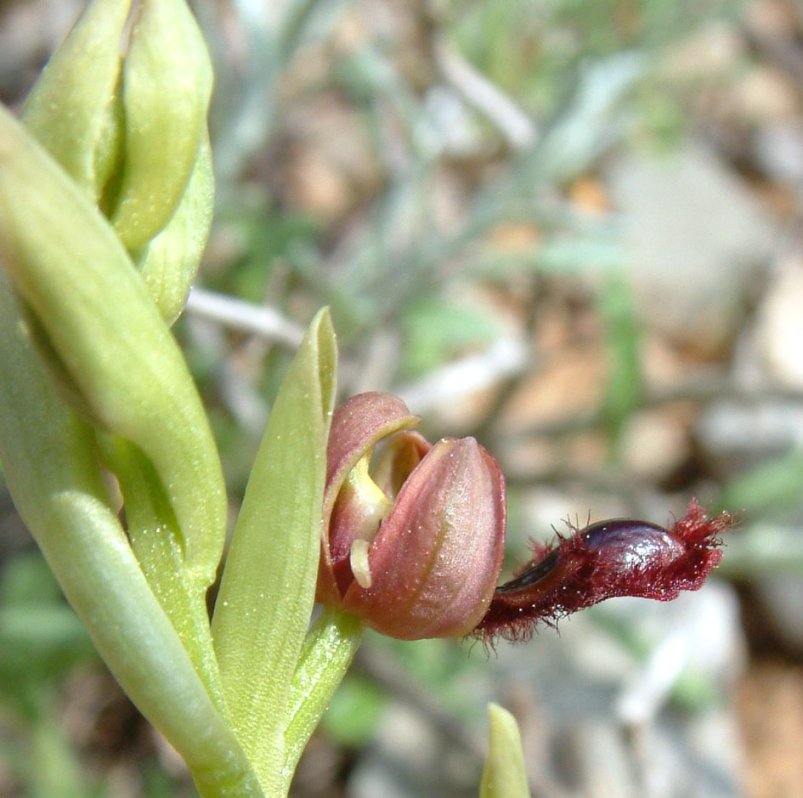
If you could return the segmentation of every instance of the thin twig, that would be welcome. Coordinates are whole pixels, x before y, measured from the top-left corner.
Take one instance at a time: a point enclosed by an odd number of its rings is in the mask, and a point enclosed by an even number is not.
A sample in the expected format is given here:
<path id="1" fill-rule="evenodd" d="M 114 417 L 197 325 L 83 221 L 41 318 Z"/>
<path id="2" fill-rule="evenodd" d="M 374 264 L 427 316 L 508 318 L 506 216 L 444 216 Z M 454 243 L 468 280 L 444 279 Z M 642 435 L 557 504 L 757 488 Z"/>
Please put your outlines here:
<path id="1" fill-rule="evenodd" d="M 394 391 L 416 412 L 424 412 L 445 401 L 454 402 L 481 390 L 492 386 L 511 375 L 521 372 L 525 368 L 528 358 L 527 348 L 522 341 L 512 338 L 501 338 L 483 352 L 445 365 L 419 382 L 398 388 Z"/>
<path id="2" fill-rule="evenodd" d="M 268 340 L 295 349 L 300 343 L 304 334 L 304 329 L 285 317 L 273 308 L 257 305 L 229 296 L 193 287 L 187 302 L 187 311 L 193 315 L 228 327 L 259 336 Z"/>
<path id="3" fill-rule="evenodd" d="M 433 53 L 444 78 L 460 93 L 464 100 L 481 113 L 497 128 L 513 151 L 521 151 L 531 148 L 537 140 L 537 130 L 531 118 L 509 97 L 495 84 L 477 70 L 455 50 L 442 41 L 434 41 L 433 46 Z"/>
<path id="4" fill-rule="evenodd" d="M 242 429 L 246 430 L 254 437 L 259 436 L 263 430 L 268 416 L 268 405 L 256 388 L 253 381 L 242 371 L 242 364 L 230 356 L 229 344 L 220 325 L 206 319 L 192 318 L 187 327 L 190 338 L 194 344 L 210 355 L 210 360 L 217 364 L 214 376 L 222 402 Z"/>

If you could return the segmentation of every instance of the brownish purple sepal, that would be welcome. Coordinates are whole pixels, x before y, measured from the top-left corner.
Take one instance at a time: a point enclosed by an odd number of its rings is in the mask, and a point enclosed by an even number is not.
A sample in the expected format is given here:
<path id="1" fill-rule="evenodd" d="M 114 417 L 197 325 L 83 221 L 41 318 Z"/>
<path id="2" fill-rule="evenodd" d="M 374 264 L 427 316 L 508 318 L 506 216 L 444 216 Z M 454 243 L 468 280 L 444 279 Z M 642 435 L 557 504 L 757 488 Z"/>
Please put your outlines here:
<path id="1" fill-rule="evenodd" d="M 376 444 L 402 430 L 409 429 L 417 425 L 419 418 L 411 413 L 401 399 L 386 393 L 370 392 L 356 395 L 337 408 L 333 416 L 327 448 L 327 474 L 323 510 L 323 535 L 316 598 L 319 602 L 334 605 L 341 599 L 335 580 L 334 561 L 350 549 L 352 539 L 359 531 L 345 519 L 338 529 L 338 534 L 334 534 L 331 525 L 336 501 L 349 475 L 363 457 L 369 456 Z"/>
<path id="2" fill-rule="evenodd" d="M 495 459 L 472 438 L 443 439 L 432 446 L 410 428 L 417 420 L 398 399 L 382 394 L 362 394 L 350 400 L 336 412 L 330 434 L 329 471 L 324 507 L 326 515 L 318 588 L 318 600 L 356 614 L 377 631 L 401 639 L 463 636 L 471 632 L 487 611 L 496 586 L 504 549 L 505 517 L 505 483 Z M 386 443 L 369 475 L 370 453 L 379 441 Z"/>

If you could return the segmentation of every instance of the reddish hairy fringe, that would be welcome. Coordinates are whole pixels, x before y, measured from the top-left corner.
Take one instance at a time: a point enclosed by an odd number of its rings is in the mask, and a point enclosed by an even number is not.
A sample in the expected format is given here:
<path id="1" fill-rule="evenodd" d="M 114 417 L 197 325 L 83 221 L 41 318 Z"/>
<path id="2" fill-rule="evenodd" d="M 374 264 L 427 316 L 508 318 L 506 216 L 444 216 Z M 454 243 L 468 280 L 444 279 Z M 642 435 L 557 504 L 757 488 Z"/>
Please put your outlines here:
<path id="1" fill-rule="evenodd" d="M 471 635 L 490 646 L 499 638 L 514 642 L 530 640 L 539 622 L 554 627 L 561 618 L 612 597 L 631 596 L 667 601 L 676 598 L 681 590 L 698 590 L 722 558 L 720 535 L 736 524 L 736 517 L 727 511 L 710 518 L 696 500 L 692 499 L 685 515 L 668 529 L 637 520 L 619 519 L 594 523 L 580 529 L 569 523 L 570 535 L 558 535 L 558 544 L 550 546 L 534 543 L 534 556 L 511 581 L 497 588 L 487 613 Z"/>

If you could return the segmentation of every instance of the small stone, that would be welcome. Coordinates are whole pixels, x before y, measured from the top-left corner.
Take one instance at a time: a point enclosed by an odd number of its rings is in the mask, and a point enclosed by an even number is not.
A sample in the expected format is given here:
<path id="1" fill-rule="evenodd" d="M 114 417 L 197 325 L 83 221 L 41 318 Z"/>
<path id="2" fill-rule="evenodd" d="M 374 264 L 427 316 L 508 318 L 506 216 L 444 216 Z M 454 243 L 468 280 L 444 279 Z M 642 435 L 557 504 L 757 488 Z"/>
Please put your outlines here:
<path id="1" fill-rule="evenodd" d="M 622 212 L 624 241 L 629 263 L 629 277 L 639 314 L 650 328 L 704 353 L 716 353 L 734 337 L 743 318 L 742 300 L 748 283 L 765 272 L 774 246 L 775 226 L 748 190 L 730 173 L 712 152 L 700 146 L 690 146 L 663 157 L 634 156 L 622 159 L 609 176 L 615 206 Z"/>

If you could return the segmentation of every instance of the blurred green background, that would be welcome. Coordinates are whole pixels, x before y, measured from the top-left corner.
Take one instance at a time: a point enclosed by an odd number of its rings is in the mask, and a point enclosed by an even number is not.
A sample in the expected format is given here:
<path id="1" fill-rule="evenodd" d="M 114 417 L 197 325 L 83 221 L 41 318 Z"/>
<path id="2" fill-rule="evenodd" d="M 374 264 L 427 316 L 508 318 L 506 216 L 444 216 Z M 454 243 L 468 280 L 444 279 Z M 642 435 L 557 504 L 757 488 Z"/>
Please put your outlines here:
<path id="1" fill-rule="evenodd" d="M 533 796 L 803 796 L 803 531 L 803 24 L 803 7 L 795 0 L 412 0 L 202 0 L 193 3 L 215 59 L 217 82 L 211 125 L 218 180 L 216 221 L 197 288 L 177 331 L 211 412 L 235 508 L 279 382 L 301 332 L 319 306 L 331 306 L 341 349 L 340 398 L 364 390 L 390 390 L 404 396 L 430 436 L 475 434 L 500 460 L 509 482 L 511 565 L 527 556 L 529 538 L 546 539 L 567 519 L 639 516 L 665 524 L 696 495 L 705 506 L 742 512 L 713 584 L 668 606 L 618 599 L 538 634 L 529 644 L 492 651 L 448 640 L 400 644 L 370 636 L 300 766 L 294 796 L 374 798 L 475 795 L 482 759 L 486 702 L 495 699 L 513 710 L 522 725 Z M 0 495 L 0 797 L 178 796 L 194 794 L 180 761 L 146 725 L 105 672 L 2 491 Z M 0 98 L 16 108 L 82 6 L 78 0 L 0 1 Z"/>

